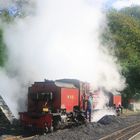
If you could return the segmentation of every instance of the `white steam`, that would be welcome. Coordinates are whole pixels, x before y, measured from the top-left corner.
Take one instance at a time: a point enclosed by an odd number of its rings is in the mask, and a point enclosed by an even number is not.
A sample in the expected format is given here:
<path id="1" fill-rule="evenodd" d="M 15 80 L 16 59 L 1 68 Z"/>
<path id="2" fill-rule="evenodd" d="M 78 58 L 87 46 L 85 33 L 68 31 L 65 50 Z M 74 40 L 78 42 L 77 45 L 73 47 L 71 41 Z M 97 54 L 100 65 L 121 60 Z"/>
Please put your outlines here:
<path id="1" fill-rule="evenodd" d="M 107 95 L 104 93 L 106 92 L 100 91 L 98 95 L 98 99 L 97 97 L 96 102 L 99 104 L 97 104 L 92 112 L 91 120 L 92 122 L 96 122 L 100 120 L 103 116 L 108 115 L 116 115 L 116 111 L 113 109 L 115 108 L 109 107 L 109 99 Z M 94 103 L 94 98 L 93 101 Z"/>
<path id="2" fill-rule="evenodd" d="M 10 107 L 15 114 L 18 111 L 22 111 L 26 107 L 23 105 L 19 107 L 19 100 L 25 102 L 28 84 L 34 81 L 42 80 L 45 78 L 51 79 L 66 78 L 74 78 L 93 83 L 93 88 L 103 87 L 110 92 L 123 90 L 124 86 L 124 80 L 120 74 L 120 69 L 116 62 L 116 58 L 110 55 L 106 47 L 101 46 L 99 37 L 101 32 L 106 25 L 106 21 L 105 16 L 102 12 L 102 8 L 104 0 L 34 0 L 34 15 L 29 15 L 21 19 L 16 18 L 14 23 L 8 24 L 10 25 L 3 24 L 4 30 L 4 40 L 7 46 L 9 59 L 6 65 L 5 71 L 1 71 L 0 81 L 4 83 L 0 87 L 0 93 L 4 95 L 5 99 Z M 32 8 L 31 2 L 26 8 L 28 9 Z"/>

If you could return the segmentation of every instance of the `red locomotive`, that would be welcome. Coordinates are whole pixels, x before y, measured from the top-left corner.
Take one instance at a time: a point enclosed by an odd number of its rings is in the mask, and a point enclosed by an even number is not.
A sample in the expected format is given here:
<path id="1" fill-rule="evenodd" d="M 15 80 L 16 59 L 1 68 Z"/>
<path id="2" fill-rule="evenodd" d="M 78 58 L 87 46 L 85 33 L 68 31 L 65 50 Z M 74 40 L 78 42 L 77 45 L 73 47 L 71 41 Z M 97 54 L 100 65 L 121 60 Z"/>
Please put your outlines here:
<path id="1" fill-rule="evenodd" d="M 46 80 L 43 82 L 35 82 L 28 90 L 28 103 L 27 112 L 20 112 L 20 119 L 21 125 L 25 127 L 29 127 L 41 130 L 50 131 L 48 130 L 52 131 L 54 127 L 55 128 L 57 129 L 60 127 L 67 125 L 71 123 L 83 123 L 85 120 L 84 114 L 85 106 L 85 102 L 87 95 L 89 92 L 89 83 L 78 81 L 80 80 L 70 79 L 63 79 L 59 80 L 53 81 Z"/>
<path id="2" fill-rule="evenodd" d="M 20 121 L 22 126 L 27 128 L 28 127 L 32 128 L 33 129 L 41 131 L 44 130 L 48 132 L 53 130 L 53 128 L 58 129 L 67 125 L 75 123 L 80 124 L 85 122 L 85 114 L 87 97 L 88 97 L 89 93 L 89 91 L 91 95 L 89 83 L 73 79 L 59 79 L 61 80 L 52 81 L 46 80 L 43 82 L 35 82 L 28 90 L 28 99 L 27 112 L 20 112 Z M 109 106 L 113 106 L 113 104 L 117 104 L 115 105 L 121 104 L 121 96 L 116 96 L 112 94 L 108 93 L 110 97 L 109 104 Z M 92 93 L 93 101 L 93 108 L 96 107 L 98 99 L 99 91 L 95 91 L 97 92 Z"/>

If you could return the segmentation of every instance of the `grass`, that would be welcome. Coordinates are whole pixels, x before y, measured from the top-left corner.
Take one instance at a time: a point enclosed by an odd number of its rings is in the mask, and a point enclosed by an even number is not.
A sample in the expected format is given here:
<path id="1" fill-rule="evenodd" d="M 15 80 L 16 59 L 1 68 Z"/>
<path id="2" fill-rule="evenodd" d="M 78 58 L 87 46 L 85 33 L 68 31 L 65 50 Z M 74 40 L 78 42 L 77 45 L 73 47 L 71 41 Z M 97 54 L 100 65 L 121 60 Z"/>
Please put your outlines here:
<path id="1" fill-rule="evenodd" d="M 122 112 L 121 116 L 126 116 L 133 115 L 140 114 L 140 111 L 134 111 L 127 109 L 123 109 L 123 114 Z"/>

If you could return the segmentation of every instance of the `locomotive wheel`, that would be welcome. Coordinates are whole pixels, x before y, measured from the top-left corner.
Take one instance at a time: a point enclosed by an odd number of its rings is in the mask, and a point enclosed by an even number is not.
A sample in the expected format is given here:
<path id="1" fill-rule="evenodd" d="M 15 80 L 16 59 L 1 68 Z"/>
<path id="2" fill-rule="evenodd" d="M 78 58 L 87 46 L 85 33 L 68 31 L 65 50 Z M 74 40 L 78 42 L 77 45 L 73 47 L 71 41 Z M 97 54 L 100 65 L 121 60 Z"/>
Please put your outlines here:
<path id="1" fill-rule="evenodd" d="M 49 129 L 49 132 L 53 133 L 52 132 L 54 131 L 54 127 L 52 125 Z"/>
<path id="2" fill-rule="evenodd" d="M 61 125 L 61 122 L 59 121 L 57 121 L 54 127 L 55 127 L 56 130 L 60 129 Z"/>
<path id="3" fill-rule="evenodd" d="M 45 132 L 43 133 L 48 133 L 49 130 L 47 126 L 45 129 Z"/>

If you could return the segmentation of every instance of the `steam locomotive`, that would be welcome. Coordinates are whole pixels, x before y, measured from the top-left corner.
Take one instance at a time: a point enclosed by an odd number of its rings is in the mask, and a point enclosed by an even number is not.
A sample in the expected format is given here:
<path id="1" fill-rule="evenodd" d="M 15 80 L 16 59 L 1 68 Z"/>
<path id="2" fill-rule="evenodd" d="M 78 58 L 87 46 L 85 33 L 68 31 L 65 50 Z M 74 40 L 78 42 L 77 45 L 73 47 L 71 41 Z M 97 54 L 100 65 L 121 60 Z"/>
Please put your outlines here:
<path id="1" fill-rule="evenodd" d="M 45 132 L 52 131 L 55 129 L 59 129 L 72 124 L 80 124 L 85 123 L 86 119 L 85 115 L 86 107 L 86 102 L 89 95 L 93 97 L 94 105 L 93 103 L 93 108 L 95 107 L 97 103 L 97 99 L 99 94 L 98 91 L 94 92 L 91 92 L 89 83 L 80 81 L 75 79 L 61 79 L 54 81 L 46 80 L 42 82 L 35 82 L 32 86 L 28 88 L 28 99 L 27 112 L 21 112 L 19 113 L 20 117 L 20 121 L 21 125 L 25 128 L 29 128 L 33 130 L 41 131 Z M 115 102 L 116 105 L 120 103 L 121 103 L 121 97 L 119 96 L 110 96 L 110 103 L 112 106 Z"/>
<path id="2" fill-rule="evenodd" d="M 89 83 L 85 82 L 82 82 L 78 80 L 72 79 L 62 79 L 60 80 L 52 81 L 46 80 L 43 82 L 35 82 L 28 90 L 28 99 L 27 112 L 21 112 L 19 113 L 20 117 L 20 122 L 22 126 L 26 128 L 29 127 L 33 129 L 42 130 L 47 132 L 49 131 L 53 131 L 53 129 L 58 129 L 74 123 L 80 124 L 85 122 L 85 108 L 86 108 L 85 104 L 85 100 L 86 100 L 90 90 L 89 87 Z"/>

